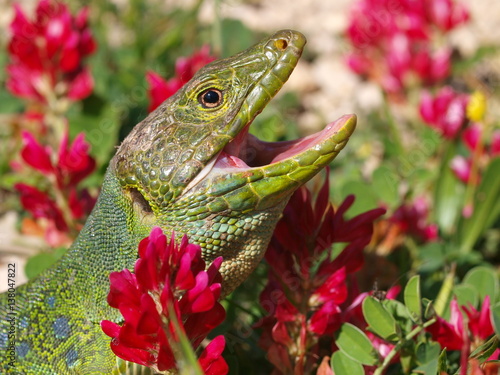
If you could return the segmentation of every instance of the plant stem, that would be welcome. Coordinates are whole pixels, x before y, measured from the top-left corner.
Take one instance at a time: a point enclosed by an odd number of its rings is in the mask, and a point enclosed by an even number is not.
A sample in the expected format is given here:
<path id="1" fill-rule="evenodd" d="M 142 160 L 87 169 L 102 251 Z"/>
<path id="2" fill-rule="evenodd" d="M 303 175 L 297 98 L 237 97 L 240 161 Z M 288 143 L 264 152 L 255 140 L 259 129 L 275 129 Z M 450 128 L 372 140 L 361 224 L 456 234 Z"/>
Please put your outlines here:
<path id="1" fill-rule="evenodd" d="M 440 289 L 434 305 L 434 309 L 439 316 L 442 316 L 444 313 L 452 292 L 454 284 L 454 280 L 456 271 L 456 265 L 457 264 L 453 263 L 449 272 L 447 272 L 443 283 Z"/>
<path id="2" fill-rule="evenodd" d="M 402 341 L 398 342 L 385 358 L 382 364 L 375 370 L 374 375 L 381 375 L 385 369 L 396 355 L 404 344 L 423 331 L 423 330 L 436 322 L 436 318 L 433 318 L 423 324 L 416 327 L 409 333 L 405 337 Z"/>

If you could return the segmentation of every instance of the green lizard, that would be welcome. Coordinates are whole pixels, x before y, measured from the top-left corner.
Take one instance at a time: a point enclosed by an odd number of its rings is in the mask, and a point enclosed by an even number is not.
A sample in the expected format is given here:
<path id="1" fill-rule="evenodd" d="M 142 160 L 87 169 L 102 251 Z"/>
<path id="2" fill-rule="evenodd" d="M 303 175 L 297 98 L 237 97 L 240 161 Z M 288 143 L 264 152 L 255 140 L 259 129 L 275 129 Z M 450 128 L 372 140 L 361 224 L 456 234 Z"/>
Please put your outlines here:
<path id="1" fill-rule="evenodd" d="M 118 373 L 117 362 L 109 347 L 109 338 L 102 333 L 99 324 L 102 319 L 120 321 L 120 315 L 106 304 L 110 272 L 133 267 L 139 241 L 148 234 L 153 226 L 159 226 L 167 233 L 187 234 L 191 241 L 200 245 L 206 262 L 222 255 L 223 293 L 228 294 L 247 277 L 261 259 L 284 207 L 292 193 L 330 162 L 345 145 L 355 126 L 356 116 L 346 116 L 328 125 L 319 133 L 294 141 L 266 143 L 247 133 L 250 124 L 282 86 L 296 66 L 306 41 L 303 34 L 285 29 L 237 55 L 211 63 L 199 71 L 194 78 L 138 125 L 123 142 L 109 165 L 97 203 L 84 228 L 67 253 L 52 267 L 33 280 L 17 289 L 14 299 L 2 294 L 0 310 L 0 368 L 4 374 L 105 374 Z"/>

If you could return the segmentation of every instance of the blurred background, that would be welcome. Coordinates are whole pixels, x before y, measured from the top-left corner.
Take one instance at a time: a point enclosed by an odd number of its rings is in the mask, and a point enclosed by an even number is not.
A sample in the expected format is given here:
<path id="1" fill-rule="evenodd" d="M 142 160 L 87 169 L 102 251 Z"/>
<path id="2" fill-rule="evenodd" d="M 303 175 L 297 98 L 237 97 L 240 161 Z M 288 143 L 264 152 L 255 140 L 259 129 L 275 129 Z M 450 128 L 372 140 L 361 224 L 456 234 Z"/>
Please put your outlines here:
<path id="1" fill-rule="evenodd" d="M 93 206 L 108 163 L 121 141 L 139 121 L 192 77 L 196 70 L 214 59 L 232 55 L 280 29 L 289 28 L 302 32 L 309 40 L 302 58 L 287 84 L 251 126 L 251 132 L 266 141 L 280 141 L 310 135 L 346 113 L 358 114 L 358 129 L 327 172 L 310 183 L 309 190 L 317 193 L 325 178 L 330 182 L 330 198 L 336 210 L 354 194 L 355 202 L 344 215 L 349 220 L 381 206 L 387 214 L 374 222 L 372 241 L 364 250 L 365 266 L 349 275 L 349 296 L 338 310 L 345 314 L 359 295 L 389 289 L 392 299 L 413 274 L 422 276 L 422 296 L 439 301 L 438 315 L 450 319 L 450 303 L 487 310 L 493 303 L 500 314 L 498 275 L 500 255 L 500 4 L 498 0 L 337 0 L 286 0 L 126 1 L 0 1 L 0 228 L 0 280 L 7 280 L 7 263 L 17 264 L 16 286 L 35 276 L 59 259 L 77 236 Z M 273 266 L 263 262 L 227 303 L 226 335 L 243 369 L 256 358 L 269 371 L 253 325 L 266 314 L 255 304 Z M 328 244 L 332 261 L 343 251 L 345 243 Z M 460 354 L 454 353 L 450 369 L 457 370 Z M 466 355 L 478 345 L 467 342 Z M 324 336 L 319 335 L 314 343 L 323 343 Z M 492 335 L 491 323 L 483 333 Z M 439 350 L 431 350 L 436 363 Z M 402 373 L 396 365 L 391 373 Z M 310 289 L 303 296 L 308 301 Z M 412 327 L 409 316 L 405 324 Z"/>

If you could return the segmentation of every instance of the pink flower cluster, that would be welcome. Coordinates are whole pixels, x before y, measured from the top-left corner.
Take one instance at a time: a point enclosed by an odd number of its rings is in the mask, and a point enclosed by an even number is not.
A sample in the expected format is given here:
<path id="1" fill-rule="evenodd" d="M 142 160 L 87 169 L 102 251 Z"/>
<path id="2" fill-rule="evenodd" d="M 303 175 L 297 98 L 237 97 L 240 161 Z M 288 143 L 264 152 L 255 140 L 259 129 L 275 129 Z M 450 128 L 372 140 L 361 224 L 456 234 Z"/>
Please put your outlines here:
<path id="1" fill-rule="evenodd" d="M 178 368 L 172 345 L 179 345 L 177 325 L 187 336 L 193 347 L 197 348 L 211 330 L 225 319 L 225 310 L 219 302 L 222 278 L 219 272 L 222 258 L 216 258 L 205 271 L 205 263 L 201 257 L 201 248 L 197 245 L 189 244 L 185 235 L 180 244 L 176 244 L 174 234 L 169 242 L 160 228 L 155 227 L 148 236 L 139 243 L 139 258 L 136 262 L 133 273 L 126 269 L 109 274 L 111 284 L 108 300 L 109 305 L 120 310 L 125 322 L 121 326 L 111 321 L 103 320 L 101 326 L 104 332 L 112 338 L 111 349 L 120 358 L 162 371 Z M 200 366 L 208 374 L 227 374 L 228 367 L 221 355 L 225 345 L 224 336 L 217 336 L 205 349 L 199 359 Z"/>
<path id="2" fill-rule="evenodd" d="M 29 20 L 18 5 L 15 5 L 15 18 L 11 24 L 12 38 L 9 44 L 9 52 L 11 63 L 6 67 L 9 74 L 7 82 L 8 89 L 15 95 L 44 103 L 52 96 L 64 96 L 75 101 L 89 96 L 93 88 L 93 79 L 88 69 L 81 64 L 83 60 L 95 51 L 96 45 L 87 23 L 88 11 L 86 7 L 74 17 L 70 14 L 66 5 L 57 1 L 49 0 L 41 0 L 38 4 L 33 21 Z"/>
<path id="3" fill-rule="evenodd" d="M 480 310 L 476 310 L 472 305 L 466 306 L 459 306 L 456 299 L 452 300 L 450 306 L 450 317 L 448 321 L 438 316 L 437 322 L 427 328 L 427 331 L 432 335 L 433 339 L 439 343 L 443 349 L 461 351 L 461 375 L 467 374 L 467 364 L 470 353 L 482 344 L 494 333 L 490 308 L 490 296 L 485 296 Z M 494 360 L 499 359 L 500 353 L 500 349 L 497 348 L 491 355 L 489 359 Z M 467 319 L 464 319 L 464 312 Z"/>
<path id="4" fill-rule="evenodd" d="M 423 92 L 421 99 L 419 108 L 422 119 L 447 139 L 455 139 L 459 133 L 468 122 L 466 115 L 466 109 L 469 98 L 468 94 L 457 93 L 450 86 L 446 86 L 441 89 L 433 96 L 428 92 Z"/>
<path id="5" fill-rule="evenodd" d="M 398 231 L 407 235 L 409 235 L 421 242 L 427 242 L 436 240 L 438 237 L 438 230 L 437 225 L 428 223 L 429 210 L 429 206 L 427 202 L 423 197 L 419 197 L 412 202 L 405 203 L 398 207 L 389 220 L 393 224 L 398 225 Z"/>
<path id="6" fill-rule="evenodd" d="M 461 140 L 470 154 L 466 157 L 459 154 L 452 159 L 450 167 L 458 178 L 465 183 L 471 182 L 471 172 L 475 153 L 478 153 L 476 160 L 479 164 L 479 168 L 487 164 L 490 159 L 500 155 L 500 130 L 493 131 L 491 139 L 486 141 L 485 145 L 481 139 L 483 131 L 482 124 L 471 122 L 467 117 L 467 107 L 470 100 L 469 95 L 456 92 L 451 87 L 447 86 L 441 89 L 433 96 L 427 92 L 423 92 L 420 103 L 420 113 L 423 120 L 432 127 L 436 129 L 446 139 L 453 140 L 457 138 L 461 135 Z M 478 175 L 474 184 L 478 183 Z"/>
<path id="7" fill-rule="evenodd" d="M 76 228 L 68 222 L 83 218 L 91 211 L 96 201 L 86 189 L 78 190 L 77 185 L 85 178 L 92 173 L 96 165 L 95 160 L 88 154 L 89 146 L 84 140 L 83 134 L 78 135 L 70 146 L 68 142 L 68 135 L 66 130 L 60 145 L 56 160 L 56 153 L 49 147 L 45 147 L 38 143 L 34 136 L 25 130 L 22 134 L 24 144 L 21 153 L 22 159 L 30 166 L 47 177 L 62 199 L 54 200 L 48 193 L 37 188 L 20 182 L 14 186 L 21 195 L 21 203 L 25 209 L 31 213 L 35 219 L 45 219 L 46 224 L 45 231 L 46 241 L 53 246 L 61 246 L 65 241 L 65 234 Z M 67 202 L 70 207 L 60 207 Z M 64 215 L 68 211 L 69 216 Z"/>
<path id="8" fill-rule="evenodd" d="M 347 36 L 354 49 L 347 59 L 348 66 L 358 74 L 367 76 L 377 82 L 389 93 L 401 93 L 408 84 L 412 76 L 416 76 L 425 84 L 433 84 L 442 80 L 449 75 L 451 50 L 447 47 L 436 48 L 433 44 L 433 40 L 437 34 L 444 34 L 469 20 L 469 13 L 463 5 L 452 0 L 404 0 L 400 1 L 382 0 L 360 0 L 351 8 L 349 24 L 347 30 Z"/>
<path id="9" fill-rule="evenodd" d="M 478 163 L 482 164 L 486 164 L 489 159 L 500 156 L 500 130 L 495 130 L 488 145 L 481 145 L 482 129 L 480 125 L 474 123 L 465 129 L 462 135 L 462 141 L 469 152 L 468 158 L 457 154 L 451 161 L 451 168 L 457 177 L 466 184 L 470 182 L 479 183 L 479 176 L 475 177 L 476 181 L 471 181 L 471 175 L 474 153 L 478 152 Z"/>
<path id="10" fill-rule="evenodd" d="M 348 197 L 335 211 L 328 199 L 329 189 L 326 181 L 313 205 L 310 191 L 304 188 L 299 189 L 292 197 L 284 212 L 283 218 L 279 221 L 272 240 L 266 254 L 266 259 L 270 266 L 269 281 L 260 298 L 261 305 L 270 313 L 260 324 L 264 330 L 259 344 L 268 352 L 268 360 L 275 366 L 277 373 L 310 373 L 316 366 L 320 338 L 330 337 L 342 322 L 341 305 L 347 301 L 349 276 L 363 265 L 363 249 L 370 241 L 373 230 L 373 221 L 384 213 L 384 209 L 375 209 L 347 220 L 343 217 L 354 201 L 354 196 Z M 332 261 L 329 252 L 334 243 L 347 243 L 346 248 Z"/>
<path id="11" fill-rule="evenodd" d="M 210 55 L 209 46 L 205 45 L 200 50 L 189 57 L 182 57 L 177 60 L 175 66 L 175 76 L 167 81 L 156 73 L 151 71 L 147 73 L 146 78 L 149 84 L 149 92 L 150 102 L 149 111 L 151 112 L 155 109 L 165 100 L 174 94 L 186 83 L 191 79 L 198 70 L 207 64 L 215 60 L 214 56 Z"/>

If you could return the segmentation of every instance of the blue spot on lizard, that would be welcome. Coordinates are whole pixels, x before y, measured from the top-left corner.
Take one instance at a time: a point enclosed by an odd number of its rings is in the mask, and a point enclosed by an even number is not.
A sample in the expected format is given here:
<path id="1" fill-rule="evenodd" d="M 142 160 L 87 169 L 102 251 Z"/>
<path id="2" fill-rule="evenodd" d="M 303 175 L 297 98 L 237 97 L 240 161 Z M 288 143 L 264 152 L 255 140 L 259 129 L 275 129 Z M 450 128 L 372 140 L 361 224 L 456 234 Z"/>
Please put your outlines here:
<path id="1" fill-rule="evenodd" d="M 16 353 L 19 358 L 23 359 L 28 353 L 30 349 L 30 347 L 28 343 L 26 342 L 21 342 L 16 348 Z"/>
<path id="2" fill-rule="evenodd" d="M 76 350 L 73 347 L 66 352 L 66 363 L 68 367 L 72 367 L 76 362 L 78 358 L 78 354 Z"/>
<path id="3" fill-rule="evenodd" d="M 21 328 L 27 328 L 29 324 L 29 318 L 27 316 L 23 316 L 20 320 L 20 324 L 19 322 Z"/>
<path id="4" fill-rule="evenodd" d="M 64 317 L 60 317 L 55 320 L 55 321 L 53 325 L 54 333 L 56 338 L 60 339 L 64 339 L 68 338 L 71 332 L 71 329 L 69 325 L 68 319 Z"/>
<path id="5" fill-rule="evenodd" d="M 55 304 L 55 297 L 53 296 L 51 296 L 47 298 L 47 304 L 50 306 L 48 307 L 54 308 Z"/>
<path id="6" fill-rule="evenodd" d="M 0 349 L 4 349 L 7 348 L 8 342 L 8 333 L 6 332 L 0 332 Z"/>

